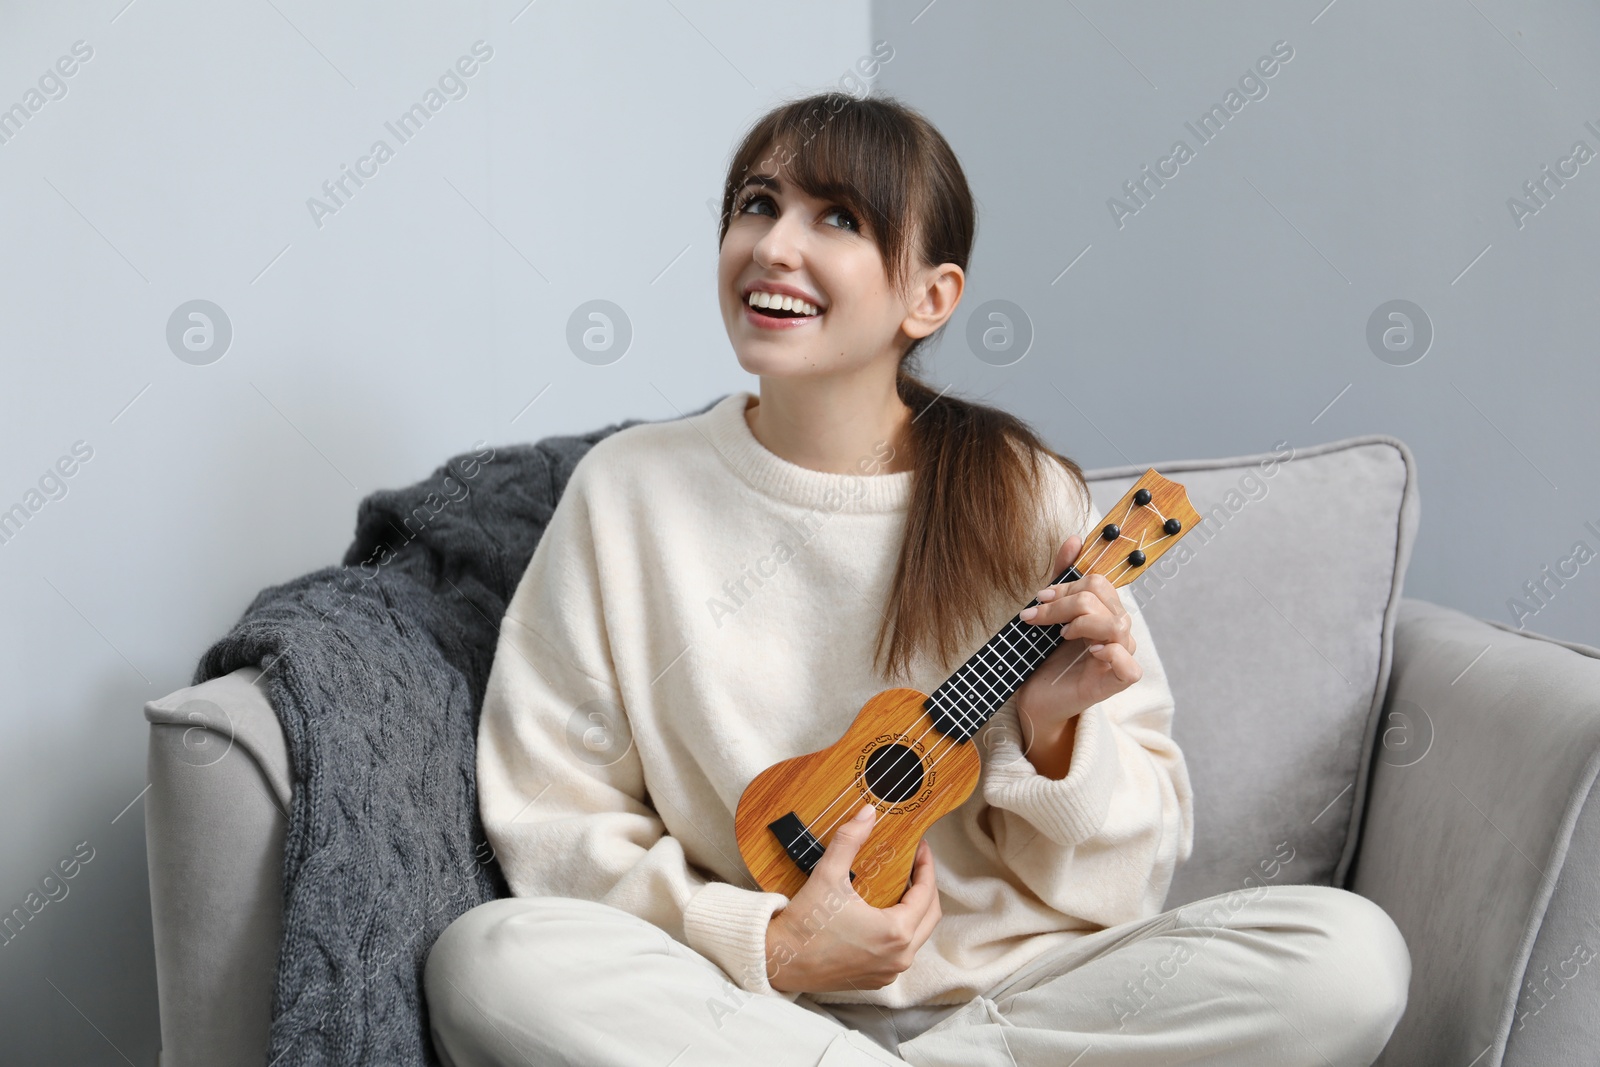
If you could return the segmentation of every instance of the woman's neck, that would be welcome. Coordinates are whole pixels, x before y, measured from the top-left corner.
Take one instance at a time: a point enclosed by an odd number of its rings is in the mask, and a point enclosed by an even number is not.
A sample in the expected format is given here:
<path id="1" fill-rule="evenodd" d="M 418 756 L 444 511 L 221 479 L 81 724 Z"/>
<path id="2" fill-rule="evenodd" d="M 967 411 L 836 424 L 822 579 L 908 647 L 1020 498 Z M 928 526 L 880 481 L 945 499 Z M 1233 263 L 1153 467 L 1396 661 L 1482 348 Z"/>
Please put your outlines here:
<path id="1" fill-rule="evenodd" d="M 747 407 L 744 415 L 753 435 L 768 450 L 799 467 L 831 473 L 884 474 L 910 471 L 909 426 L 913 414 L 891 387 L 886 392 L 820 387 L 796 387 L 793 383 L 769 384 L 763 379 L 759 401 Z"/>

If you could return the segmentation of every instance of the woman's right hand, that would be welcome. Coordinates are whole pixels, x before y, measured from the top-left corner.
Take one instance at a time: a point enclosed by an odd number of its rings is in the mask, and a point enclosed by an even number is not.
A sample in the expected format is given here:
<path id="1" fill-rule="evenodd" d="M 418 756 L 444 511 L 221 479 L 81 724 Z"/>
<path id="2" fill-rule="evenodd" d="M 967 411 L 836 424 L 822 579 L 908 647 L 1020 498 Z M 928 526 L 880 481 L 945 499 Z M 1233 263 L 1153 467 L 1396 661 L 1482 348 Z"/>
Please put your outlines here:
<path id="1" fill-rule="evenodd" d="M 878 989 L 891 983 L 908 968 L 941 917 L 932 853 L 925 840 L 919 841 L 913 865 L 912 882 L 900 901 L 888 908 L 878 909 L 856 894 L 850 883 L 849 869 L 875 823 L 876 809 L 868 804 L 858 816 L 839 825 L 802 889 L 769 922 L 766 939 L 769 983 L 783 992 L 817 992 L 856 989 Z"/>

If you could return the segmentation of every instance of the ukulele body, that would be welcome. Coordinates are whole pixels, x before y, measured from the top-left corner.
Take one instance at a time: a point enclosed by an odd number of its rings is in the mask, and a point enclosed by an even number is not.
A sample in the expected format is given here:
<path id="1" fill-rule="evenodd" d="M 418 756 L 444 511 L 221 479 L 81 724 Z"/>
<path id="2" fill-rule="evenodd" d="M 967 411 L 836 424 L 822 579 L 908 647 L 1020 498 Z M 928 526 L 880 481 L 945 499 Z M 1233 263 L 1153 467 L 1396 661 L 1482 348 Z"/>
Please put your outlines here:
<path id="1" fill-rule="evenodd" d="M 981 768 L 976 746 L 941 734 L 924 707 L 928 695 L 907 687 L 880 691 L 865 704 L 844 736 L 827 748 L 779 762 L 753 778 L 742 793 L 735 814 L 735 834 L 744 863 L 763 890 L 796 896 L 836 829 L 869 802 L 877 808 L 876 822 L 852 863 L 851 888 L 872 906 L 885 908 L 897 903 L 908 886 L 917 845 L 932 823 L 965 801 L 977 784 Z"/>

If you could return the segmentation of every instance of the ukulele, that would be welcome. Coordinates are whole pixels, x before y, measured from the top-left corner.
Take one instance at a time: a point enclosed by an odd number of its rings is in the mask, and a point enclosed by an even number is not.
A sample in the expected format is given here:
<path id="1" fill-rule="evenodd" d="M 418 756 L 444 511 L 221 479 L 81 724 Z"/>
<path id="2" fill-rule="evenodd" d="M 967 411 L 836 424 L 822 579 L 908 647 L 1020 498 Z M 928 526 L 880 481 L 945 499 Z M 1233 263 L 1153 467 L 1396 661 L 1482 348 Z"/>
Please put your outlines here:
<path id="1" fill-rule="evenodd" d="M 853 891 L 877 908 L 893 906 L 907 889 L 918 843 L 933 822 L 963 803 L 979 781 L 980 759 L 971 738 L 1061 642 L 1062 623 L 1039 626 L 1023 622 L 1018 614 L 929 695 L 910 688 L 889 688 L 867 700 L 842 738 L 825 749 L 781 761 L 754 777 L 742 792 L 735 814 L 735 834 L 744 863 L 763 890 L 795 897 L 818 862 L 836 827 L 869 802 L 879 812 L 857 859 L 872 845 L 872 860 L 850 874 Z M 1130 583 L 1200 520 L 1182 485 L 1166 479 L 1149 468 L 1110 511 L 1098 537 L 1085 542 L 1076 560 L 1052 584 L 1076 581 L 1091 573 L 1104 574 L 1117 588 Z"/>

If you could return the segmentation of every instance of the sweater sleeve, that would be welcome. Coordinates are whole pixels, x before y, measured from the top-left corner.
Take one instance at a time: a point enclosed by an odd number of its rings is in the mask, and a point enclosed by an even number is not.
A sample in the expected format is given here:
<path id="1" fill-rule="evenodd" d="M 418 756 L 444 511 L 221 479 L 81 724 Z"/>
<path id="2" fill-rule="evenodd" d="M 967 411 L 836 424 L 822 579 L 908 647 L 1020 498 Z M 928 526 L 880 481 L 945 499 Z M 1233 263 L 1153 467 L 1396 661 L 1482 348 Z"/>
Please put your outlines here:
<path id="1" fill-rule="evenodd" d="M 587 489 L 595 468 L 586 455 L 575 469 L 503 617 L 479 726 L 477 765 L 480 808 L 486 832 L 514 894 L 521 896 L 565 896 L 600 901 L 645 919 L 716 963 L 745 991 L 794 1000 L 799 994 L 775 990 L 768 981 L 766 934 L 771 915 L 789 902 L 786 895 L 749 890 L 702 876 L 648 801 L 644 770 L 621 697 L 606 628 L 594 524 Z"/>
<path id="2" fill-rule="evenodd" d="M 1193 839 L 1192 793 L 1183 754 L 1170 735 L 1175 702 L 1146 620 L 1127 586 L 1118 592 L 1132 620 L 1136 659 L 1144 673 L 1132 686 L 1088 708 L 1079 718 L 1068 773 L 1059 780 L 1040 775 L 1024 753 L 1018 711 L 1009 699 L 984 727 L 979 739 L 983 761 L 979 787 L 989 808 L 988 824 L 1001 860 L 1043 901 L 1061 913 L 1107 926 L 1159 913 L 1177 867 L 1191 856 Z M 1092 503 L 1076 512 L 1087 520 L 1077 529 L 1087 535 L 1102 523 Z"/>

